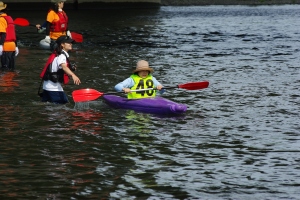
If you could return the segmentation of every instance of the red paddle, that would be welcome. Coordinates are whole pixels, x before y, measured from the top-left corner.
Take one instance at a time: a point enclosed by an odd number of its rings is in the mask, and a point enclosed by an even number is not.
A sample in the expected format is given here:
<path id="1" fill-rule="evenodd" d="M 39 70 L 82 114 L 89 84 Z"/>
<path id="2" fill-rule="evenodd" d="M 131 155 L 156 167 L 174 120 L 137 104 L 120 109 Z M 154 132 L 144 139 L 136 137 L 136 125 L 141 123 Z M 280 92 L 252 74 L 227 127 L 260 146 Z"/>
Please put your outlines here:
<path id="1" fill-rule="evenodd" d="M 14 24 L 21 26 L 31 26 L 36 27 L 36 25 L 32 24 L 30 24 L 28 20 L 24 18 L 17 18 L 14 20 Z M 83 36 L 80 34 L 75 32 L 71 32 L 72 39 L 79 43 L 82 43 L 83 41 Z"/>
<path id="2" fill-rule="evenodd" d="M 80 34 L 75 32 L 71 32 L 71 35 L 72 39 L 79 43 L 82 43 L 83 41 L 83 36 Z"/>
<path id="3" fill-rule="evenodd" d="M 91 101 L 95 100 L 105 94 L 102 92 L 100 92 L 94 89 L 80 89 L 72 92 L 72 95 L 74 102 L 78 102 Z M 170 87 L 164 87 L 164 89 L 183 88 L 181 89 L 191 90 L 195 90 L 207 88 L 209 86 L 209 82 L 208 81 L 204 81 L 202 82 L 193 82 L 182 84 L 176 86 Z M 149 90 L 153 90 L 153 88 L 149 88 L 151 89 L 132 90 L 132 92 L 142 91 Z M 107 94 L 111 94 L 120 93 L 122 92 L 113 92 L 109 93 L 105 93 Z"/>
<path id="4" fill-rule="evenodd" d="M 17 18 L 14 20 L 14 24 L 21 26 L 36 26 L 32 24 L 30 24 L 28 20 L 23 18 Z"/>

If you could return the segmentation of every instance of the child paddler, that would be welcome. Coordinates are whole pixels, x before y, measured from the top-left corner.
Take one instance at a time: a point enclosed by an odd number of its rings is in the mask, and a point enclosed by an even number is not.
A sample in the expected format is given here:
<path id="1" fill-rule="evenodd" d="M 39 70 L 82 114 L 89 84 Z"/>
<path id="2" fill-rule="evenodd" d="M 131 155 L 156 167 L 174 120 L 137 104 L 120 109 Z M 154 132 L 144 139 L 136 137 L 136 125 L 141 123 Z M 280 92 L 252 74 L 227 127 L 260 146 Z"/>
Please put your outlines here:
<path id="1" fill-rule="evenodd" d="M 158 82 L 156 78 L 151 75 L 154 71 L 151 67 L 150 69 L 148 62 L 144 60 L 141 60 L 137 62 L 136 68 L 133 72 L 133 73 L 130 77 L 119 83 L 115 86 L 115 90 L 120 92 L 123 91 L 128 94 L 127 95 L 128 99 L 135 99 L 144 98 L 155 97 L 156 95 L 156 89 L 161 91 L 159 92 L 163 93 L 162 88 L 163 88 L 162 83 Z M 151 89 L 149 88 L 153 88 L 153 90 L 146 90 L 134 92 L 130 91 L 133 90 Z"/>

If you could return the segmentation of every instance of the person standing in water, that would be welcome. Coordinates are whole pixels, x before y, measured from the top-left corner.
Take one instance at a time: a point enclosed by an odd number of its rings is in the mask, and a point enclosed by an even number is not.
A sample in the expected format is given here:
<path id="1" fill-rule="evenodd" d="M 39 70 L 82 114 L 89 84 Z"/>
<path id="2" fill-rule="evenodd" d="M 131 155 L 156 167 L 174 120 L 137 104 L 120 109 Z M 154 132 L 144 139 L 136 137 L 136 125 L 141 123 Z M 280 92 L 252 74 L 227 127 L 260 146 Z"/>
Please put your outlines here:
<path id="1" fill-rule="evenodd" d="M 69 80 L 69 77 L 72 77 L 74 84 L 79 85 L 81 82 L 79 78 L 75 75 L 74 71 L 76 70 L 76 66 L 72 65 L 69 60 L 69 56 L 68 52 L 72 49 L 72 45 L 75 41 L 68 36 L 60 36 L 56 41 L 57 45 L 56 49 L 50 56 L 43 71 L 41 76 L 43 80 L 43 85 L 42 102 L 49 102 L 59 104 L 64 104 L 69 102 L 67 96 L 64 92 L 62 84 L 67 84 Z"/>
<path id="2" fill-rule="evenodd" d="M 7 70 L 14 70 L 15 68 L 15 57 L 19 54 L 19 50 L 17 46 L 16 35 L 14 22 L 12 18 L 5 13 L 5 12 L 7 5 L 0 1 L 0 46 L 1 66 L 2 64 L 1 69 Z"/>
<path id="3" fill-rule="evenodd" d="M 51 0 L 52 3 L 54 3 L 49 10 L 47 15 L 46 22 L 47 20 L 46 27 L 46 36 L 44 40 L 46 42 L 50 44 L 50 50 L 53 51 L 56 47 L 57 43 L 55 41 L 57 38 L 63 35 L 70 36 L 68 37 L 72 38 L 70 31 L 68 29 L 68 22 L 69 22 L 67 14 L 63 11 L 64 4 L 67 0 Z"/>

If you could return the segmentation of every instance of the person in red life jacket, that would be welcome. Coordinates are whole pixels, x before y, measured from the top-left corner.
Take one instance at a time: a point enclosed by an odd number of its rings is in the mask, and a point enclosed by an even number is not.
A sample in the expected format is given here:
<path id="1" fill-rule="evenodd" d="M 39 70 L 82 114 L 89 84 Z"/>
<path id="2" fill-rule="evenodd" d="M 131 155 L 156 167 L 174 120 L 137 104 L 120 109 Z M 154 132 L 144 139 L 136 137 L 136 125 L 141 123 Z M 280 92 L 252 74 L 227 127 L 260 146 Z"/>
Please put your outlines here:
<path id="1" fill-rule="evenodd" d="M 44 79 L 43 85 L 42 102 L 49 102 L 59 104 L 64 104 L 69 102 L 67 96 L 63 90 L 62 84 L 67 84 L 69 80 L 69 77 L 72 77 L 74 84 L 79 85 L 81 82 L 79 78 L 75 75 L 74 71 L 76 70 L 76 66 L 72 65 L 69 60 L 69 56 L 68 52 L 72 49 L 72 45 L 75 41 L 68 36 L 61 36 L 56 40 L 57 46 L 55 50 L 50 56 L 47 62 L 46 66 L 40 76 Z"/>
<path id="2" fill-rule="evenodd" d="M 14 70 L 15 66 L 15 57 L 19 54 L 19 50 L 17 46 L 16 37 L 15 26 L 12 18 L 5 13 L 5 8 L 6 10 L 7 5 L 0 1 L 0 52 L 2 69 L 5 69 Z"/>
<path id="3" fill-rule="evenodd" d="M 64 4 L 67 0 L 51 0 L 52 3 L 54 3 L 50 9 L 49 9 L 46 20 L 47 21 L 46 28 L 46 36 L 44 40 L 46 42 L 50 44 L 50 50 L 53 51 L 56 47 L 56 45 L 55 40 L 59 37 L 63 35 L 66 35 L 72 38 L 70 31 L 68 29 L 68 19 L 67 15 L 63 10 Z"/>

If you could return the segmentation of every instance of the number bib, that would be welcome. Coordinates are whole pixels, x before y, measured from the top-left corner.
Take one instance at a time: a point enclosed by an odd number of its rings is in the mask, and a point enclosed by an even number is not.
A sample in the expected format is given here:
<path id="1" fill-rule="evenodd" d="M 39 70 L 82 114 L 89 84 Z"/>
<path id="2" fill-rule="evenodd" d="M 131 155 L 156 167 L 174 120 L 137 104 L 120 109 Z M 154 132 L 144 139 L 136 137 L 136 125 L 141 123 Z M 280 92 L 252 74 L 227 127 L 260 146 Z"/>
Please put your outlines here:
<path id="1" fill-rule="evenodd" d="M 154 88 L 154 85 L 151 74 L 150 76 L 149 74 L 146 78 L 142 78 L 137 75 L 134 74 L 130 76 L 134 81 L 135 85 L 131 88 L 129 89 L 134 90 L 139 90 L 143 89 Z M 147 90 L 145 91 L 140 91 L 136 92 L 128 93 L 128 99 L 132 99 L 143 98 L 155 97 L 156 95 L 156 91 L 154 90 Z"/>

